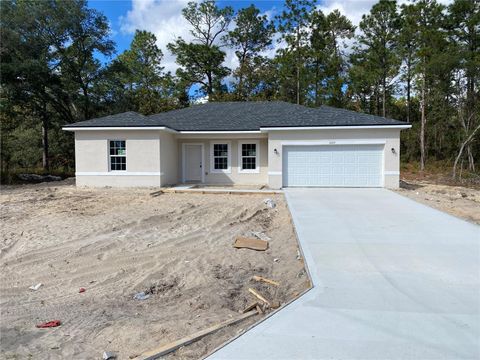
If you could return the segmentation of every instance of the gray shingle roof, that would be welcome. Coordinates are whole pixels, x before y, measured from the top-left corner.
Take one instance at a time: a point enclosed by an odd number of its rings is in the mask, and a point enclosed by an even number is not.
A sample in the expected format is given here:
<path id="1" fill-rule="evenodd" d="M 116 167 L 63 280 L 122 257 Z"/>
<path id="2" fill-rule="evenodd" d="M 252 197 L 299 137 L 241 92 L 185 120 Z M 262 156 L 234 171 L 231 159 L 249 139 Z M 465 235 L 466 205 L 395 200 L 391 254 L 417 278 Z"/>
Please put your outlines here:
<path id="1" fill-rule="evenodd" d="M 144 116 L 133 112 L 128 112 L 70 124 L 64 127 L 142 127 L 165 126 L 178 131 L 239 131 L 258 130 L 262 127 L 311 127 L 334 126 L 398 125 L 406 125 L 406 122 L 356 112 L 327 106 L 322 106 L 318 108 L 310 108 L 285 102 L 275 101 L 265 102 L 220 102 L 198 105 L 148 116 Z"/>

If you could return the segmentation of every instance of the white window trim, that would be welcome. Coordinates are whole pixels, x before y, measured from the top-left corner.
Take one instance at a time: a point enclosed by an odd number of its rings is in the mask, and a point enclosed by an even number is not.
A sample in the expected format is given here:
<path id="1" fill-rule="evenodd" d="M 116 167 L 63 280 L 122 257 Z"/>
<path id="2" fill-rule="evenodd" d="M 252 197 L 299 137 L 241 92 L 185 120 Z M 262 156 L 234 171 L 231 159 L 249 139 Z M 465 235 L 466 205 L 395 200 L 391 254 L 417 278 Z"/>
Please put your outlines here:
<path id="1" fill-rule="evenodd" d="M 107 146 L 108 166 L 108 172 L 119 173 L 125 173 L 128 171 L 127 152 L 127 143 L 126 139 L 108 139 L 107 142 Z M 110 141 L 125 141 L 125 156 L 124 154 L 125 160 L 125 170 L 112 170 L 111 167 L 111 157 L 114 156 L 119 156 L 117 155 L 111 155 L 110 152 Z"/>
<path id="2" fill-rule="evenodd" d="M 210 141 L 210 173 L 231 173 L 231 141 L 214 140 L 216 141 Z M 216 144 L 227 144 L 227 149 L 228 153 L 227 160 L 227 169 L 214 169 L 214 145 Z"/>
<path id="3" fill-rule="evenodd" d="M 253 140 L 246 140 L 242 141 L 238 141 L 238 173 L 241 174 L 246 174 L 259 173 L 260 171 L 259 160 L 260 162 L 260 145 L 259 141 Z M 242 145 L 244 144 L 255 144 L 256 146 L 256 157 L 255 155 L 256 163 L 256 168 L 254 169 L 248 169 L 246 170 L 242 169 Z"/>

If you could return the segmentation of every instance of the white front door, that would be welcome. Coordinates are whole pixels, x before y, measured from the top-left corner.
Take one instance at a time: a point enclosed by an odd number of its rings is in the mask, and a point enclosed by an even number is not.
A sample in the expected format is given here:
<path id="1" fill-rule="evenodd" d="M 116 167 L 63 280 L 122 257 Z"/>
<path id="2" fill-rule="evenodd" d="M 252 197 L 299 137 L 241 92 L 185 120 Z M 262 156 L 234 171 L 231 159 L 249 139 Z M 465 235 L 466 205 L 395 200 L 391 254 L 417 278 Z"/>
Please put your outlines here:
<path id="1" fill-rule="evenodd" d="M 203 153 L 202 155 L 203 146 L 198 144 L 184 144 L 184 179 L 187 182 L 203 181 L 202 180 L 203 163 L 202 165 Z"/>
<path id="2" fill-rule="evenodd" d="M 379 187 L 383 185 L 382 179 L 383 173 L 383 145 L 316 145 L 312 146 L 285 146 L 283 152 L 283 186 L 314 187 Z"/>

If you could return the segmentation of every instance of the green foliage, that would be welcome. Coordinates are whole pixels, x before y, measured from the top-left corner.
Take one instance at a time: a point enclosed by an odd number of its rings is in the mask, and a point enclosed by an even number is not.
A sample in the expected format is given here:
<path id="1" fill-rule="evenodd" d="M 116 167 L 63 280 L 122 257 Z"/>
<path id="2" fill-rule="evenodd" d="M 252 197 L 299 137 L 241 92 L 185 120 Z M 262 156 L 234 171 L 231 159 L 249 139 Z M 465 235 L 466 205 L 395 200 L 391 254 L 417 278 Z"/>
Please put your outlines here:
<path id="1" fill-rule="evenodd" d="M 194 42 L 188 43 L 181 38 L 176 39 L 173 43 L 169 43 L 167 47 L 177 58 L 177 64 L 181 65 L 177 71 L 177 75 L 184 87 L 189 87 L 194 84 L 200 84 L 204 93 L 208 94 L 210 100 L 215 92 L 222 92 L 223 87 L 222 83 L 222 79 L 230 73 L 230 70 L 222 65 L 225 58 L 225 54 L 216 43 L 216 42 L 227 30 L 233 16 L 233 10 L 230 6 L 220 9 L 213 0 L 207 0 L 200 3 L 193 2 L 189 2 L 186 8 L 182 9 L 182 14 L 191 26 L 191 33 L 195 40 Z"/>
<path id="2" fill-rule="evenodd" d="M 327 104 L 332 106 L 343 107 L 346 101 L 344 94 L 343 87 L 346 82 L 347 70 L 347 61 L 343 50 L 346 46 L 344 41 L 353 37 L 355 29 L 351 22 L 337 10 L 332 11 L 329 15 L 325 15 L 319 10 L 315 10 L 311 16 L 311 27 L 309 63 L 310 75 L 312 86 L 310 94 L 313 94 L 313 103 L 316 107 L 322 104 Z"/>
<path id="3" fill-rule="evenodd" d="M 258 75 L 267 60 L 260 54 L 272 45 L 272 36 L 275 30 L 273 24 L 268 22 L 266 15 L 260 16 L 260 10 L 251 4 L 249 7 L 239 10 L 236 17 L 236 27 L 225 36 L 227 43 L 237 51 L 235 52 L 239 62 L 239 67 L 234 71 L 234 75 L 237 81 L 234 87 L 235 99 L 240 100 L 246 100 L 251 99 L 262 85 L 262 77 Z"/>
<path id="4" fill-rule="evenodd" d="M 359 25 L 361 32 L 357 37 L 358 43 L 352 56 L 352 63 L 367 72 L 368 76 L 364 76 L 360 78 L 361 83 L 369 82 L 369 87 L 374 89 L 376 106 L 378 115 L 388 116 L 387 103 L 389 95 L 393 93 L 393 81 L 397 75 L 400 62 L 396 48 L 397 48 L 399 25 L 399 19 L 395 0 L 381 0 L 372 7 L 369 14 L 362 16 L 362 20 Z M 355 76 L 351 79 L 355 81 Z"/>
<path id="5" fill-rule="evenodd" d="M 278 61 L 281 68 L 279 72 L 280 82 L 282 87 L 281 92 L 285 98 L 298 104 L 304 103 L 305 97 L 307 93 L 308 73 L 305 66 L 309 51 L 308 45 L 311 14 L 314 9 L 315 2 L 310 0 L 286 0 L 284 6 L 285 10 L 276 18 L 281 36 L 281 39 L 286 42 L 287 47 L 278 51 Z M 287 67 L 294 65 L 295 72 L 294 77 Z"/>
<path id="6" fill-rule="evenodd" d="M 214 45 L 218 37 L 228 30 L 228 27 L 233 17 L 233 8 L 228 6 L 222 9 L 217 6 L 214 0 L 206 0 L 199 3 L 193 2 L 189 2 L 186 8 L 182 9 L 182 14 L 192 27 L 190 31 L 195 40 L 208 47 Z"/>
<path id="7" fill-rule="evenodd" d="M 126 104 L 128 109 L 137 111 L 145 115 L 148 115 L 172 109 L 177 107 L 178 101 L 175 100 L 175 87 L 174 80 L 170 73 L 164 74 L 161 64 L 163 54 L 156 44 L 156 36 L 150 32 L 137 30 L 135 34 L 129 50 L 124 51 L 111 65 L 108 70 L 111 76 L 110 80 L 113 81 L 112 88 L 119 88 L 115 95 L 126 99 L 122 100 L 117 98 L 117 101 Z"/>
<path id="8" fill-rule="evenodd" d="M 229 74 L 229 69 L 222 65 L 225 58 L 225 54 L 217 45 L 208 46 L 204 44 L 191 43 L 187 43 L 181 38 L 174 43 L 168 45 L 169 50 L 176 55 L 176 61 L 182 67 L 177 70 L 177 76 L 188 86 L 195 84 L 202 84 L 202 90 L 210 96 L 221 88 L 221 80 Z"/>
<path id="9" fill-rule="evenodd" d="M 165 72 L 162 65 L 163 54 L 153 33 L 137 29 L 129 49 L 112 59 L 115 52 L 107 20 L 104 15 L 88 7 L 86 0 L 7 0 L 1 2 L 0 33 L 0 75 L 1 165 L 3 181 L 23 169 L 42 169 L 71 173 L 74 167 L 73 137 L 60 129 L 64 124 L 109 114 L 133 110 L 147 115 L 188 105 L 192 86 L 200 86 L 199 95 L 208 95 L 210 101 L 259 100 L 281 100 L 313 106 L 325 104 L 409 121 L 414 126 L 401 134 L 402 161 L 419 161 L 424 168 L 427 161 L 452 163 L 455 159 L 459 169 L 467 167 L 470 172 L 478 171 L 480 112 L 480 0 L 455 0 L 447 7 L 434 0 L 419 0 L 398 5 L 395 0 L 379 0 L 363 18 L 357 31 L 349 19 L 336 10 L 327 14 L 319 10 L 315 0 L 286 0 L 282 11 L 271 23 L 254 4 L 238 10 L 236 15 L 231 7 L 219 7 L 214 0 L 188 3 L 182 13 L 189 24 L 193 40 L 176 39 L 166 47 L 175 55 L 179 67 L 175 75 Z M 225 47 L 233 49 L 240 64 L 232 70 L 225 66 Z M 272 48 L 273 40 L 282 43 L 273 58 L 264 56 Z M 97 53 L 110 60 L 105 64 L 100 63 Z M 227 84 L 226 77 L 231 74 L 232 84 Z M 352 51 L 345 51 L 347 41 Z"/>

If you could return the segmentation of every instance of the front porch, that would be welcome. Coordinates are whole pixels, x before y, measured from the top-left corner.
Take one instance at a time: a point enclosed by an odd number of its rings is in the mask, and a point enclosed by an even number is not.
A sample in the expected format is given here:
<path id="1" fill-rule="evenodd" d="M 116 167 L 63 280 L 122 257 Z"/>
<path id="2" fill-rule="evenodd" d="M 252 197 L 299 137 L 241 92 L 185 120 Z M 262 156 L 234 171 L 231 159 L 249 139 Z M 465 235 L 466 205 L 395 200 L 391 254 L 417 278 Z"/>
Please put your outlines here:
<path id="1" fill-rule="evenodd" d="M 199 183 L 197 184 L 179 184 L 171 186 L 164 187 L 159 191 L 162 193 L 189 193 L 212 194 L 236 194 L 240 195 L 253 194 L 276 194 L 283 193 L 283 190 L 276 190 L 268 188 L 268 186 L 264 185 L 231 185 L 209 184 L 203 184 Z"/>
<path id="2" fill-rule="evenodd" d="M 239 187 L 243 190 L 257 190 L 268 185 L 268 137 L 263 134 L 244 134 L 235 136 L 231 134 L 222 135 L 218 134 L 207 138 L 177 136 L 178 166 L 178 183 L 186 186 L 223 187 Z"/>

